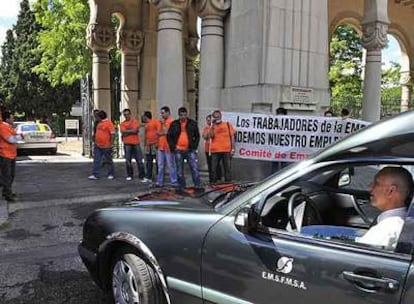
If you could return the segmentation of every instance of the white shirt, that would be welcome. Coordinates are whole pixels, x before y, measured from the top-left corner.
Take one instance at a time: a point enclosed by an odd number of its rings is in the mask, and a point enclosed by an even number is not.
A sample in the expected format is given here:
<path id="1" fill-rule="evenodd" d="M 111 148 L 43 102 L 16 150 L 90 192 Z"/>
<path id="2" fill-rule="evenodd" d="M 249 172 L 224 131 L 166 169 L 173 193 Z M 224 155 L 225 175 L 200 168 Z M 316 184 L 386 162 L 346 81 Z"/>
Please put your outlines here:
<path id="1" fill-rule="evenodd" d="M 398 242 L 399 237 L 404 223 L 407 211 L 405 207 L 384 211 L 380 214 L 377 219 L 377 224 L 372 227 L 361 237 L 357 237 L 355 240 L 356 242 L 363 243 L 376 246 L 381 246 L 388 250 L 394 250 Z"/>

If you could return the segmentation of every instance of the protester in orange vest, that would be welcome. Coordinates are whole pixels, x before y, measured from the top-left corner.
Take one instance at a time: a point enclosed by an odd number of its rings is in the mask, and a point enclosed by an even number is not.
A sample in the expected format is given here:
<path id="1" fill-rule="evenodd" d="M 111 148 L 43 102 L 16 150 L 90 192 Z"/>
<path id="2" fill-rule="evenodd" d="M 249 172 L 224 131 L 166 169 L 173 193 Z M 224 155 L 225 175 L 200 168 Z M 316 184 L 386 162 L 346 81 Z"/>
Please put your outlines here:
<path id="1" fill-rule="evenodd" d="M 138 120 L 132 118 L 130 109 L 124 109 L 123 112 L 125 119 L 120 125 L 120 128 L 122 139 L 124 146 L 124 151 L 126 163 L 126 169 L 127 175 L 126 180 L 130 182 L 133 178 L 133 174 L 132 159 L 135 159 L 139 176 L 141 182 L 148 182 L 145 176 L 141 146 L 140 148 L 139 129 L 140 125 Z"/>
<path id="2" fill-rule="evenodd" d="M 145 124 L 145 137 L 144 148 L 145 152 L 146 174 L 146 178 L 151 181 L 153 176 L 153 163 L 156 159 L 157 147 L 158 137 L 157 132 L 158 124 L 157 120 L 153 119 L 151 111 L 145 111 L 142 117 L 142 119 Z"/>
<path id="3" fill-rule="evenodd" d="M 170 115 L 170 109 L 167 105 L 161 108 L 161 118 L 158 123 L 157 133 L 158 137 L 157 163 L 158 169 L 157 177 L 155 186 L 160 187 L 164 186 L 164 178 L 165 166 L 169 167 L 168 168 L 171 186 L 178 187 L 178 183 L 175 162 L 174 156 L 171 152 L 167 140 L 167 136 L 168 130 L 173 120 L 173 119 Z"/>
<path id="4" fill-rule="evenodd" d="M 202 136 L 204 140 L 204 149 L 208 168 L 209 176 L 209 182 L 212 183 L 212 179 L 211 160 L 211 154 L 210 145 L 212 140 L 210 137 L 210 130 L 212 127 L 212 115 L 210 114 L 206 116 L 206 124 L 203 128 L 202 132 Z M 216 171 L 217 177 L 217 181 L 220 181 L 222 177 L 222 170 L 219 162 Z"/>
<path id="5" fill-rule="evenodd" d="M 212 183 L 216 183 L 218 181 L 217 166 L 220 163 L 222 163 L 224 170 L 224 174 L 225 182 L 230 182 L 232 178 L 231 159 L 234 154 L 235 150 L 235 130 L 231 123 L 222 121 L 222 116 L 221 111 L 215 110 L 212 115 L 212 127 L 209 135 L 212 140 L 210 144 L 211 157 Z"/>
<path id="6" fill-rule="evenodd" d="M 15 201 L 15 195 L 12 190 L 12 185 L 14 180 L 15 174 L 16 161 L 17 151 L 17 144 L 18 140 L 21 140 L 21 136 L 16 134 L 14 127 L 13 129 L 14 116 L 8 111 L 3 111 L 1 116 L 3 121 L 0 125 L 0 173 L 1 171 L 0 180 L 0 184 L 3 188 L 3 194 L 4 198 L 8 201 Z"/>
<path id="7" fill-rule="evenodd" d="M 105 111 L 100 110 L 96 115 L 98 122 L 96 128 L 96 132 L 94 140 L 94 155 L 93 170 L 93 174 L 88 177 L 88 179 L 93 180 L 99 179 L 101 164 L 109 165 L 109 168 L 107 178 L 110 179 L 114 179 L 114 166 L 112 158 L 112 149 L 113 143 L 115 136 L 115 129 L 113 123 L 108 119 Z"/>

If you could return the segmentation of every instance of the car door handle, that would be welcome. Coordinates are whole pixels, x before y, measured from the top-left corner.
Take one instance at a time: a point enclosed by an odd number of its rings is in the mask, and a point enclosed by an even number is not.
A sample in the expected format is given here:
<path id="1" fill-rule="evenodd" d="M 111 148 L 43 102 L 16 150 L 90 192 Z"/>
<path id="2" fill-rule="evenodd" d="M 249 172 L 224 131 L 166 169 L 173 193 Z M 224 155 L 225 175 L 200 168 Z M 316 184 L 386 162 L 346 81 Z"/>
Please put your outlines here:
<path id="1" fill-rule="evenodd" d="M 379 289 L 382 289 L 390 291 L 395 291 L 399 289 L 399 282 L 393 279 L 385 278 L 377 278 L 369 276 L 357 274 L 352 272 L 347 271 L 343 271 L 342 274 L 344 279 L 351 282 L 355 283 L 364 290 L 373 292 Z"/>

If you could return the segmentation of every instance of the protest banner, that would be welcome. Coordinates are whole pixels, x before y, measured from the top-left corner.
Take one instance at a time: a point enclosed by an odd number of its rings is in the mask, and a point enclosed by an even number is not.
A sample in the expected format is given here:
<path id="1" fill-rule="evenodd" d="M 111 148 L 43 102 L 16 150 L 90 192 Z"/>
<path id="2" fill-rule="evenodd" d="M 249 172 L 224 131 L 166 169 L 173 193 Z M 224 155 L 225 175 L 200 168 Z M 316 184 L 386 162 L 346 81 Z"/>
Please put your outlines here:
<path id="1" fill-rule="evenodd" d="M 308 158 L 312 154 L 334 143 L 340 139 L 351 134 L 368 125 L 369 123 L 361 120 L 349 119 L 343 120 L 339 118 L 330 117 L 288 115 L 272 115 L 248 113 L 223 112 L 223 120 L 229 121 L 233 125 L 236 130 L 235 140 L 236 142 L 235 157 L 240 158 L 270 161 L 293 162 Z"/>

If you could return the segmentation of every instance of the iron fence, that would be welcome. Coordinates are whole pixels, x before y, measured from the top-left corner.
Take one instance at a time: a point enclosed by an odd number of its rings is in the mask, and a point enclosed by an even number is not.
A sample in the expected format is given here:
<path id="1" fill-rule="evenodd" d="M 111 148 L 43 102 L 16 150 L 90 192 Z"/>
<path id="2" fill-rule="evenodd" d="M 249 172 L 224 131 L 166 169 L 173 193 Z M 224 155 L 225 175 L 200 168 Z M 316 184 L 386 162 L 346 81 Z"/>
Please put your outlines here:
<path id="1" fill-rule="evenodd" d="M 362 119 L 362 97 L 346 97 L 344 98 L 336 98 L 331 100 L 331 109 L 336 115 L 340 114 L 342 109 L 345 108 L 350 111 L 350 117 L 357 119 Z M 380 112 L 381 118 L 384 117 L 395 115 L 401 112 L 401 100 L 392 98 L 382 97 L 381 102 L 381 108 Z M 408 106 L 409 110 L 414 108 L 414 100 L 411 100 Z"/>

